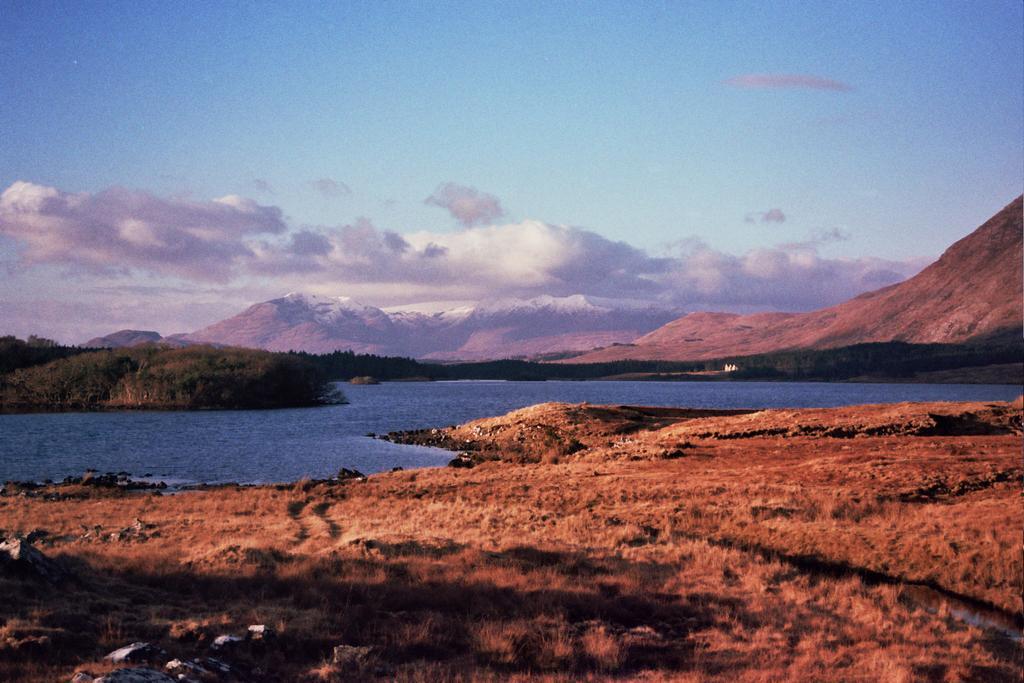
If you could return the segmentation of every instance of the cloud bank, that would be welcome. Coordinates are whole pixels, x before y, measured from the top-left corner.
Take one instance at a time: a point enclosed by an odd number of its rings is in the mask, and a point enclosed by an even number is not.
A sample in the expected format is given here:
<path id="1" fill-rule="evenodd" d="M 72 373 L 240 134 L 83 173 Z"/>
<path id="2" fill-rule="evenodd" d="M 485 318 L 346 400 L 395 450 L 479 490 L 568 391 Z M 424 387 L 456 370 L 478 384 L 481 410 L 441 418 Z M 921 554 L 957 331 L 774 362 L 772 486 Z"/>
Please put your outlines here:
<path id="1" fill-rule="evenodd" d="M 480 191 L 475 188 L 461 185 L 451 182 L 440 184 L 433 194 L 425 199 L 424 203 L 446 209 L 460 223 L 466 227 L 470 227 L 493 222 L 505 214 L 498 198 L 493 195 Z"/>
<path id="2" fill-rule="evenodd" d="M 240 196 L 200 202 L 166 199 L 117 187 L 94 194 L 74 194 L 26 182 L 16 182 L 0 195 L 0 233 L 14 242 L 23 268 L 41 264 L 68 268 L 88 277 L 91 272 L 139 285 L 139 275 L 176 278 L 189 287 L 202 282 L 232 283 L 236 299 L 244 289 L 255 299 L 267 292 L 301 290 L 334 295 L 347 294 L 381 306 L 427 301 L 584 294 L 670 303 L 691 310 L 805 310 L 834 304 L 870 289 L 896 282 L 918 271 L 919 265 L 868 258 L 828 258 L 819 253 L 819 246 L 847 238 L 842 230 L 820 231 L 804 242 L 752 249 L 740 255 L 721 252 L 696 239 L 677 244 L 665 255 L 653 255 L 624 242 L 611 240 L 586 229 L 531 220 L 439 233 L 424 231 L 397 232 L 379 228 L 366 217 L 341 226 L 307 226 L 288 230 L 278 208 L 259 205 Z"/>
<path id="3" fill-rule="evenodd" d="M 0 195 L 0 233 L 17 241 L 23 249 L 21 257 L 27 263 L 55 263 L 100 272 L 139 270 L 197 280 L 227 281 L 240 261 L 253 255 L 246 243 L 246 237 L 262 234 L 281 234 L 287 230 L 279 208 L 260 205 L 248 199 L 232 195 L 209 201 L 193 201 L 160 198 L 147 193 L 116 187 L 94 194 L 71 194 L 53 188 L 17 180 Z"/>
<path id="4" fill-rule="evenodd" d="M 742 89 L 803 89 L 826 90 L 844 92 L 851 91 L 853 87 L 843 82 L 818 76 L 802 74 L 782 74 L 752 73 L 739 75 L 725 80 L 725 84 Z"/>
<path id="5" fill-rule="evenodd" d="M 256 248 L 251 270 L 287 279 L 290 289 L 302 289 L 304 282 L 314 281 L 327 293 L 347 293 L 390 303 L 435 299 L 468 299 L 585 294 L 666 302 L 689 308 L 805 310 L 834 304 L 873 288 L 897 282 L 917 272 L 919 265 L 868 258 L 826 258 L 819 253 L 819 246 L 846 239 L 846 233 L 835 229 L 814 234 L 806 241 L 750 250 L 740 256 L 717 251 L 697 239 L 678 244 L 671 255 L 653 256 L 624 242 L 614 241 L 586 229 L 531 220 L 446 233 L 416 232 L 401 234 L 379 229 L 362 218 L 350 225 L 297 232 L 286 241 L 265 241 Z"/>

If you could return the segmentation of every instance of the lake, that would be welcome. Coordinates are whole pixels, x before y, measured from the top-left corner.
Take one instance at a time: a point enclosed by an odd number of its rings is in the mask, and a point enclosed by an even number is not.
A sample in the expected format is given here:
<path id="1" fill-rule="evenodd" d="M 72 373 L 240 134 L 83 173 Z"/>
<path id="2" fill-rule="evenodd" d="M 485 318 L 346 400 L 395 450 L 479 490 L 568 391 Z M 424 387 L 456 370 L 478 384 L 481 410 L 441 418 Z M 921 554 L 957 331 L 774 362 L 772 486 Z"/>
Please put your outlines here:
<path id="1" fill-rule="evenodd" d="M 389 383 L 371 386 L 341 385 L 349 405 L 265 411 L 129 412 L 0 415 L 0 481 L 59 479 L 91 469 L 151 477 L 172 485 L 202 482 L 281 482 L 332 476 L 343 466 L 369 473 L 402 468 L 441 466 L 451 458 L 450 453 L 429 448 L 393 444 L 365 437 L 366 433 L 445 426 L 546 401 L 724 408 L 818 407 L 871 403 L 950 400 L 1013 400 L 1022 390 L 1015 385 L 940 385 L 731 382 L 548 382 L 467 382 Z"/>

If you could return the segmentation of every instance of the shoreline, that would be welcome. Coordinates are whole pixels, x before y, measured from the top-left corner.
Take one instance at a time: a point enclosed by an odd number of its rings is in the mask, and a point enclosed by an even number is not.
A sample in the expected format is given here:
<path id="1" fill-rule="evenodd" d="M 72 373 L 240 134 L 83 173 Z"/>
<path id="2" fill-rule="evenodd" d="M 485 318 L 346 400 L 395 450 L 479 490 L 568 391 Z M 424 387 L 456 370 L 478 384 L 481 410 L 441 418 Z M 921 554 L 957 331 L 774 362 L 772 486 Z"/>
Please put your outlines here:
<path id="1" fill-rule="evenodd" d="M 782 385 L 803 384 L 819 386 L 828 385 L 970 387 L 992 387 L 996 388 L 1019 387 L 1022 383 L 1013 381 L 998 382 L 986 381 L 933 381 L 911 378 L 881 377 L 858 377 L 845 379 L 789 378 L 746 378 L 715 375 L 694 375 L 683 373 L 667 375 L 659 373 L 634 373 L 629 375 L 621 375 L 593 378 L 484 379 L 383 379 L 371 384 L 350 384 L 346 379 L 328 380 L 328 384 L 341 387 L 428 383 L 457 385 L 504 384 L 527 383 L 531 384 L 556 383 L 584 384 L 589 383 L 700 384 L 763 384 Z M 341 400 L 321 400 L 313 402 L 267 406 L 189 406 L 181 404 L 143 404 L 50 405 L 30 404 L 0 405 L 0 415 L 85 414 L 212 413 L 291 410 L 349 405 L 350 401 L 345 397 Z"/>

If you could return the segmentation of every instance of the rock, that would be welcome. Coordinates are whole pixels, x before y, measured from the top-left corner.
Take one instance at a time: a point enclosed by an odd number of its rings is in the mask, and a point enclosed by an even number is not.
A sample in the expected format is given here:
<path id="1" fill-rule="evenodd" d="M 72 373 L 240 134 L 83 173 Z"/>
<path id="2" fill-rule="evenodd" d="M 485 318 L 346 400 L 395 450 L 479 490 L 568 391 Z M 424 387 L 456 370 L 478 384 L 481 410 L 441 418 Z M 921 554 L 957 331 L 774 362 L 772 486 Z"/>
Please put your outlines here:
<path id="1" fill-rule="evenodd" d="M 224 634 L 216 637 L 211 645 L 212 649 L 221 650 L 229 649 L 236 646 L 245 640 L 244 638 L 237 636 Z"/>
<path id="2" fill-rule="evenodd" d="M 65 477 L 61 483 L 65 485 L 78 485 L 98 488 L 131 490 L 162 489 L 166 488 L 166 484 L 162 482 L 156 483 L 132 479 L 130 474 L 126 472 L 98 474 L 95 470 L 87 470 L 82 477 Z"/>
<path id="3" fill-rule="evenodd" d="M 175 679 L 163 672 L 148 668 L 123 668 L 112 671 L 102 677 L 94 679 L 94 683 L 175 683 Z"/>
<path id="4" fill-rule="evenodd" d="M 111 534 L 109 539 L 113 541 L 126 542 L 137 541 L 141 542 L 149 539 L 151 535 L 146 532 L 156 528 L 156 525 L 146 523 L 137 517 L 131 525 Z"/>
<path id="5" fill-rule="evenodd" d="M 161 649 L 146 642 L 138 641 L 118 649 L 108 654 L 105 658 L 115 663 L 138 662 L 146 662 L 160 657 L 164 654 Z"/>
<path id="6" fill-rule="evenodd" d="M 201 679 L 209 676 L 212 672 L 207 669 L 195 660 L 186 660 L 174 659 L 167 662 L 165 666 L 165 670 L 176 677 L 180 681 Z"/>
<path id="7" fill-rule="evenodd" d="M 234 668 L 224 661 L 212 657 L 208 657 L 199 661 L 208 669 L 224 675 L 233 675 L 237 673 Z"/>
<path id="8" fill-rule="evenodd" d="M 165 664 L 165 669 L 172 672 L 179 672 L 179 671 L 191 668 L 192 662 L 187 662 L 176 658 L 169 661 Z"/>
<path id="9" fill-rule="evenodd" d="M 41 540 L 50 536 L 49 530 L 41 529 L 34 529 L 25 536 L 25 541 L 30 544 L 34 544 L 36 541 Z"/>
<path id="10" fill-rule="evenodd" d="M 85 672 L 76 672 L 71 679 L 69 683 L 94 683 L 95 677 L 89 673 Z"/>
<path id="11" fill-rule="evenodd" d="M 337 476 L 337 479 L 342 481 L 349 480 L 356 480 L 365 481 L 367 476 L 357 470 L 354 470 L 346 468 L 341 468 Z"/>
<path id="12" fill-rule="evenodd" d="M 372 650 L 370 646 L 354 646 L 343 644 L 334 647 L 332 654 L 332 663 L 343 668 L 362 668 L 365 664 Z"/>
<path id="13" fill-rule="evenodd" d="M 254 625 L 249 625 L 247 629 L 247 639 L 254 641 L 264 641 L 273 639 L 276 635 L 276 632 L 271 628 L 263 624 L 256 624 Z"/>
<path id="14" fill-rule="evenodd" d="M 448 462 L 448 467 L 457 468 L 472 468 L 475 464 L 471 457 L 464 455 L 460 455 Z"/>
<path id="15" fill-rule="evenodd" d="M 210 657 L 186 660 L 174 659 L 167 662 L 164 669 L 177 676 L 179 680 L 193 680 L 189 677 L 204 680 L 208 680 L 212 678 L 227 677 L 239 678 L 239 672 L 224 661 Z"/>
<path id="16" fill-rule="evenodd" d="M 0 573 L 26 576 L 41 579 L 54 584 L 61 582 L 68 577 L 67 571 L 57 562 L 49 558 L 30 544 L 27 540 L 16 538 L 0 543 Z"/>

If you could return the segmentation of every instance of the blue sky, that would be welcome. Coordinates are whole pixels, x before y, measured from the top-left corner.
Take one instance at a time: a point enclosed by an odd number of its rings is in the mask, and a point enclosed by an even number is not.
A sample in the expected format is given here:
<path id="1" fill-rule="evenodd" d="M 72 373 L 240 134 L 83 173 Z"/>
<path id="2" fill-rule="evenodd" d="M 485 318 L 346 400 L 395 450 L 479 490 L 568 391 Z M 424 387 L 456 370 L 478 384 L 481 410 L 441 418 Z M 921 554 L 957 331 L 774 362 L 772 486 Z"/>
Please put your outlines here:
<path id="1" fill-rule="evenodd" d="M 577 227 L 631 245 L 655 259 L 700 239 L 708 250 L 736 256 L 833 233 L 843 239 L 818 240 L 821 259 L 876 258 L 920 265 L 1021 193 L 1024 176 L 1024 43 L 1020 2 L 672 3 L 193 3 L 0 3 L 0 190 L 20 180 L 73 195 L 123 186 L 154 197 L 199 203 L 234 194 L 280 210 L 283 228 L 267 233 L 276 240 L 303 229 L 325 230 L 367 219 L 378 233 L 448 235 L 468 230 L 455 215 L 423 200 L 446 182 L 477 189 L 500 202 L 503 225 L 532 220 Z M 3 230 L 0 257 L 10 276 L 0 287 L 0 303 L 67 298 L 52 276 L 82 278 L 75 292 L 99 285 L 187 289 L 198 285 L 188 273 L 128 259 L 115 274 L 53 249 L 31 251 L 23 228 Z M 263 268 L 217 282 L 230 306 L 303 281 L 294 271 L 279 285 Z M 429 288 L 421 280 L 405 298 L 476 298 L 487 289 Z M 378 303 L 402 303 L 401 276 L 375 291 L 363 278 L 354 289 Z M 335 289 L 353 284 L 341 260 L 310 279 Z M 310 183 L 330 178 L 339 191 L 324 193 Z M 184 310 L 167 324 L 192 324 Z M 763 220 L 775 208 L 786 220 Z"/>

